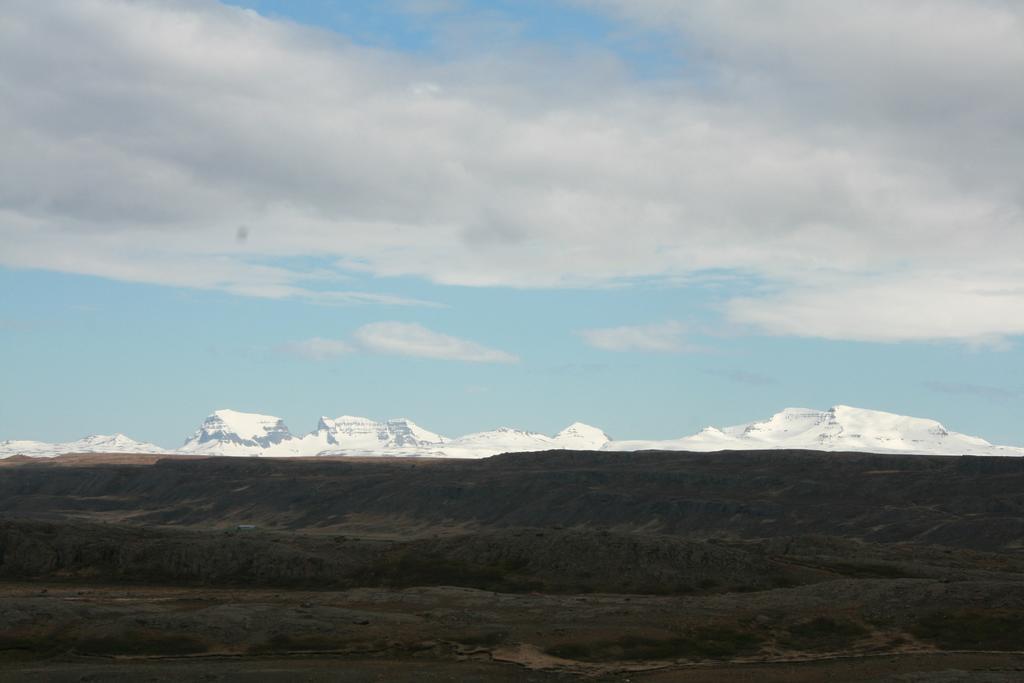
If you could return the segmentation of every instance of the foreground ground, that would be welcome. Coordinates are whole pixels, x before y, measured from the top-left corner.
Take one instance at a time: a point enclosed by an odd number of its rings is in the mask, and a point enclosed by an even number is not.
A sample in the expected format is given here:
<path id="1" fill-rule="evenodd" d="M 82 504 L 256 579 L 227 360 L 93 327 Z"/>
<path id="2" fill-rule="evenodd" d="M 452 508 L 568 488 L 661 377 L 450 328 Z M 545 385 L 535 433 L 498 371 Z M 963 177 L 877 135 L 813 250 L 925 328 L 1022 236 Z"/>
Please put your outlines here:
<path id="1" fill-rule="evenodd" d="M 500 457 L 486 462 L 174 460 L 71 458 L 51 463 L 10 463 L 0 471 L 0 676 L 12 680 L 411 680 L 858 681 L 1015 681 L 1024 679 L 1024 464 L 1015 460 L 800 454 L 551 454 Z"/>

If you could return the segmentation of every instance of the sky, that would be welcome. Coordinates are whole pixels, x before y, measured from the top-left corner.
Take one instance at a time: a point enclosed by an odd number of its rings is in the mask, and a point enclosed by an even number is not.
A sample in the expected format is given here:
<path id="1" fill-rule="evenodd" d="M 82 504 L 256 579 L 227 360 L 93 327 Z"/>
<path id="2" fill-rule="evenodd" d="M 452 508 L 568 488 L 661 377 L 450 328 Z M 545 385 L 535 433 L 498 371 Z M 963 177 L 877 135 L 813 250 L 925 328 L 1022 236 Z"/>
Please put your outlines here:
<path id="1" fill-rule="evenodd" d="M 113 431 L 174 448 L 215 408 L 280 415 L 296 434 L 312 430 L 319 416 L 407 417 L 449 437 L 504 425 L 551 433 L 578 419 L 599 426 L 616 438 L 670 438 L 767 417 L 788 405 L 821 409 L 844 404 L 937 419 L 949 428 L 1008 445 L 1024 445 L 1024 93 L 1024 6 L 1010 0 L 870 0 L 845 4 L 776 0 L 479 0 L 77 0 L 71 4 L 8 0 L 0 11 L 0 354 L 0 438 L 62 441 Z"/>

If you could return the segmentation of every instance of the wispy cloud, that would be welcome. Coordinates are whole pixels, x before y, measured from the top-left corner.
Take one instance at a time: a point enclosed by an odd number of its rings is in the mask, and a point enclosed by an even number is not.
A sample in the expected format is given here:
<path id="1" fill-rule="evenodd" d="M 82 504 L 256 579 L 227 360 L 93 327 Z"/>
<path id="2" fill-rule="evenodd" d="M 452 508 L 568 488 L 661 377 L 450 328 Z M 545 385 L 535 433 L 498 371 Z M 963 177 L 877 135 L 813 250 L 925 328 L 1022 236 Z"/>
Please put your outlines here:
<path id="1" fill-rule="evenodd" d="M 732 369 L 734 370 L 709 370 L 707 374 L 718 376 L 736 383 L 754 386 L 766 386 L 778 383 L 775 378 L 768 375 L 757 372 Z"/>
<path id="2" fill-rule="evenodd" d="M 930 381 L 924 385 L 933 392 L 955 395 L 977 397 L 997 401 L 1011 400 L 1024 396 L 1024 391 L 992 386 L 958 382 Z"/>
<path id="3" fill-rule="evenodd" d="M 457 0 L 393 0 L 394 7 L 399 11 L 414 15 L 432 15 L 449 13 L 462 9 L 462 3 Z"/>
<path id="4" fill-rule="evenodd" d="M 679 322 L 670 321 L 664 323 L 636 326 L 623 326 L 582 330 L 579 333 L 588 345 L 605 351 L 622 352 L 634 351 L 647 352 L 681 352 L 698 350 L 695 345 L 688 344 L 685 337 L 687 329 Z"/>
<path id="5" fill-rule="evenodd" d="M 571 362 L 537 368 L 533 368 L 528 372 L 535 374 L 563 376 L 589 376 L 608 371 L 611 366 L 603 363 L 585 363 Z"/>
<path id="6" fill-rule="evenodd" d="M 290 299 L 306 301 L 314 304 L 347 306 L 352 305 L 374 305 L 408 307 L 442 308 L 443 304 L 426 300 L 393 295 L 359 291 L 315 290 L 289 285 L 268 285 L 260 283 L 236 284 L 223 287 L 227 292 L 244 296 L 273 299 Z"/>
<path id="7" fill-rule="evenodd" d="M 6 319 L 0 319 L 0 332 L 15 332 L 19 333 L 32 331 L 40 326 L 39 324 L 24 320 Z"/>
<path id="8" fill-rule="evenodd" d="M 327 361 L 356 352 L 364 352 L 479 363 L 518 363 L 518 357 L 510 353 L 488 347 L 472 341 L 434 331 L 418 324 L 387 321 L 367 324 L 356 329 L 348 339 L 314 337 L 309 339 L 281 344 L 275 350 L 279 352 L 313 361 Z"/>
<path id="9" fill-rule="evenodd" d="M 286 343 L 278 347 L 278 351 L 314 361 L 323 361 L 333 359 L 351 353 L 354 349 L 349 343 L 339 340 L 315 337 L 307 340 Z"/>
<path id="10" fill-rule="evenodd" d="M 511 363 L 518 362 L 518 357 L 507 352 L 487 347 L 472 341 L 436 332 L 417 324 L 396 322 L 379 322 L 365 325 L 357 329 L 353 336 L 356 343 L 363 349 L 377 353 L 426 358 L 482 363 Z"/>

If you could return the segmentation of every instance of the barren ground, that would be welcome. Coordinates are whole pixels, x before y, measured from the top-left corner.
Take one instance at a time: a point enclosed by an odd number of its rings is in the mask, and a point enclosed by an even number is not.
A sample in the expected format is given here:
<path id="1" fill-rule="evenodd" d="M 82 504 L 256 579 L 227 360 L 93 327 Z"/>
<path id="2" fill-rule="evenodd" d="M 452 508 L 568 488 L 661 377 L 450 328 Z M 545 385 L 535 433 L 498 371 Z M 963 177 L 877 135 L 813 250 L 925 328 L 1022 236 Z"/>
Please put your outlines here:
<path id="1" fill-rule="evenodd" d="M 51 462 L 7 463 L 0 471 L 0 678 L 7 680 L 362 680 L 905 681 L 1015 681 L 1024 679 L 1024 463 L 1011 460 L 794 453 L 769 454 L 557 453 L 504 456 L 484 462 L 269 460 L 74 456 Z"/>

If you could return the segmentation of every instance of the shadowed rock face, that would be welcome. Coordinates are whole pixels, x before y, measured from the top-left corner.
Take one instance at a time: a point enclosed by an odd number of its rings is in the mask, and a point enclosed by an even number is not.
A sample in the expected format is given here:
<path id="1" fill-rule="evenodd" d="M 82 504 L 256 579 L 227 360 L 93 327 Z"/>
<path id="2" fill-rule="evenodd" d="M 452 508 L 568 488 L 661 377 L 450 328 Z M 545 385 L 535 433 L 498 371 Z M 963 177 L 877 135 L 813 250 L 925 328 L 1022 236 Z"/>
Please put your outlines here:
<path id="1" fill-rule="evenodd" d="M 634 531 L 692 538 L 719 536 L 750 538 L 819 534 L 878 542 L 908 541 L 990 550 L 1019 548 L 1024 542 L 1024 460 L 790 452 L 701 454 L 653 453 L 554 452 L 500 456 L 485 461 L 296 461 L 237 459 L 164 460 L 152 466 L 23 464 L 0 471 L 0 514 L 50 517 L 83 516 L 143 523 L 210 528 L 252 523 L 273 528 L 343 530 L 354 524 L 371 524 L 392 535 L 441 526 L 481 528 L 556 527 Z"/>

